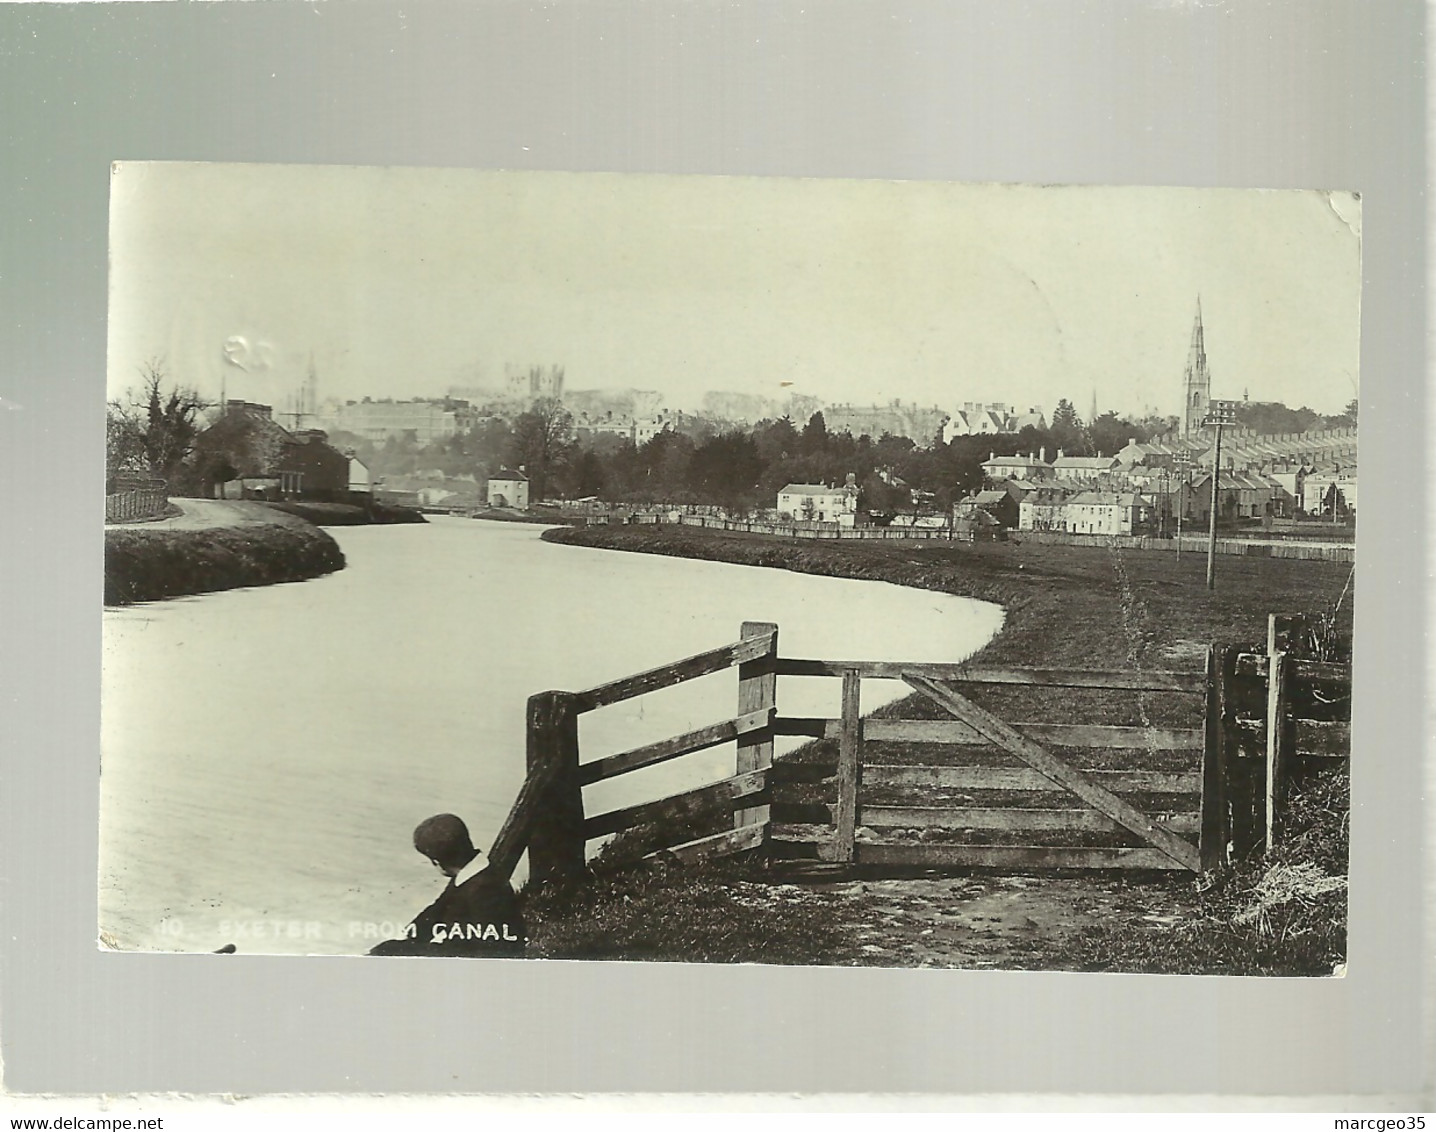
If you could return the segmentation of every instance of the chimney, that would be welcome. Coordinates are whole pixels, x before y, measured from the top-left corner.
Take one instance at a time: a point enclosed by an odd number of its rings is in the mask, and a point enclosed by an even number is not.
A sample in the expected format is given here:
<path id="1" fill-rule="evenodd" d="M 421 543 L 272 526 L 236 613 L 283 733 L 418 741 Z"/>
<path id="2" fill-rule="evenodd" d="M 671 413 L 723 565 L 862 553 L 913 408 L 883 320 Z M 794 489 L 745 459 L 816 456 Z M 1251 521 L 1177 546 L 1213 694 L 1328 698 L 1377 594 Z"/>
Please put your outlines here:
<path id="1" fill-rule="evenodd" d="M 989 462 L 995 461 L 995 451 L 990 451 Z"/>
<path id="2" fill-rule="evenodd" d="M 1059 447 L 1057 451 L 1057 459 L 1061 460 L 1064 456 L 1064 450 Z"/>
<path id="3" fill-rule="evenodd" d="M 849 472 L 846 476 L 845 485 L 850 488 L 855 487 L 855 482 L 856 480 L 855 473 Z"/>
<path id="4" fill-rule="evenodd" d="M 1040 461 L 1045 464 L 1046 462 L 1046 450 L 1044 445 L 1040 450 Z"/>

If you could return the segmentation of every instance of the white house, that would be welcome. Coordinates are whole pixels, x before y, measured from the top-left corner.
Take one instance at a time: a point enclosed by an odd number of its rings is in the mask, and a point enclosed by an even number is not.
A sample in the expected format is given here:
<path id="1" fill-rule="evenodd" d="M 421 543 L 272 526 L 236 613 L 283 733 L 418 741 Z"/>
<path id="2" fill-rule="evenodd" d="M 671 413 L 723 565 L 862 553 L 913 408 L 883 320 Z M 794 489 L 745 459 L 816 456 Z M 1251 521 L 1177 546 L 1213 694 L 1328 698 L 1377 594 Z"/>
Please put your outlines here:
<path id="1" fill-rule="evenodd" d="M 1067 456 L 1060 449 L 1057 458 L 1052 466 L 1053 473 L 1058 479 L 1069 480 L 1089 480 L 1112 472 L 1120 466 L 1118 458 L 1114 456 L 1101 457 Z"/>
<path id="2" fill-rule="evenodd" d="M 527 510 L 529 506 L 529 482 L 527 476 L 521 471 L 512 471 L 508 469 L 502 469 L 488 479 L 487 500 L 489 506 L 522 510 Z"/>
<path id="3" fill-rule="evenodd" d="M 1129 535 L 1135 532 L 1140 521 L 1144 502 L 1140 496 L 1132 493 L 1084 492 L 1072 498 L 1065 507 L 1068 532 L 1079 534 L 1096 534 Z"/>
<path id="4" fill-rule="evenodd" d="M 661 417 L 655 417 L 637 421 L 632 425 L 632 438 L 636 446 L 641 446 L 661 433 L 672 429 L 671 422 Z"/>
<path id="5" fill-rule="evenodd" d="M 1070 494 L 1068 489 L 1058 485 L 1042 486 L 1024 495 L 1019 505 L 1019 531 L 1064 531 L 1068 529 L 1067 522 L 1066 504 Z"/>
<path id="6" fill-rule="evenodd" d="M 793 519 L 802 521 L 835 522 L 845 526 L 855 526 L 858 493 L 853 476 L 849 475 L 847 484 L 836 488 L 821 484 L 788 484 L 778 493 L 776 511 Z"/>
<path id="7" fill-rule="evenodd" d="M 350 455 L 348 466 L 348 491 L 353 492 L 373 493 L 373 478 L 367 466 L 355 456 Z"/>
<path id="8" fill-rule="evenodd" d="M 1357 475 L 1354 469 L 1343 471 L 1329 468 L 1311 470 L 1305 477 L 1302 486 L 1302 506 L 1308 515 L 1329 514 L 1333 498 L 1332 492 L 1333 486 L 1339 495 L 1339 507 L 1349 510 L 1355 510 L 1357 505 Z"/>
<path id="9" fill-rule="evenodd" d="M 966 402 L 960 409 L 953 412 L 942 428 L 942 442 L 950 442 L 955 436 L 978 435 L 1015 434 L 1027 426 L 1046 429 L 1045 419 L 1039 407 L 1029 407 L 1025 413 L 1019 413 L 1014 406 L 1001 403 L 978 403 Z"/>
<path id="10" fill-rule="evenodd" d="M 1042 479 L 1049 473 L 1050 467 L 1045 461 L 1045 449 L 1039 454 L 1001 456 L 991 453 L 988 461 L 982 464 L 983 473 L 989 480 L 1012 479 Z"/>

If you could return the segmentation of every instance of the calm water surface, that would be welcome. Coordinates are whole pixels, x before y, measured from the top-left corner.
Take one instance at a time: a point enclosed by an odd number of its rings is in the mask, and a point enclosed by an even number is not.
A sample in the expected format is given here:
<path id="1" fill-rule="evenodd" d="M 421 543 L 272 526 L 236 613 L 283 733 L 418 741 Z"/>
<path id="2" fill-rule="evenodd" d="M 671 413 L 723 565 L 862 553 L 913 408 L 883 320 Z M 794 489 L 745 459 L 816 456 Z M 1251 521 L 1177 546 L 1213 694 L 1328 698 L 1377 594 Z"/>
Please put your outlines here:
<path id="1" fill-rule="evenodd" d="M 442 810 L 463 815 L 481 848 L 490 843 L 523 780 L 525 700 L 536 691 L 587 687 L 736 640 L 742 620 L 776 621 L 782 655 L 835 659 L 962 660 L 1000 628 L 1002 610 L 989 604 L 879 583 L 543 543 L 536 527 L 441 518 L 425 526 L 331 528 L 350 565 L 329 578 L 105 610 L 101 798 L 100 927 L 124 949 L 206 951 L 233 941 L 243 953 L 361 953 L 428 903 L 439 890 L 438 875 L 408 844 L 416 821 Z M 737 674 L 732 670 L 581 717 L 581 753 L 586 761 L 735 715 Z M 588 788 L 584 799 L 591 814 L 733 774 L 732 743 Z M 783 715 L 838 715 L 839 680 L 782 677 L 777 698 Z M 905 693 L 901 683 L 864 681 L 864 712 Z"/>

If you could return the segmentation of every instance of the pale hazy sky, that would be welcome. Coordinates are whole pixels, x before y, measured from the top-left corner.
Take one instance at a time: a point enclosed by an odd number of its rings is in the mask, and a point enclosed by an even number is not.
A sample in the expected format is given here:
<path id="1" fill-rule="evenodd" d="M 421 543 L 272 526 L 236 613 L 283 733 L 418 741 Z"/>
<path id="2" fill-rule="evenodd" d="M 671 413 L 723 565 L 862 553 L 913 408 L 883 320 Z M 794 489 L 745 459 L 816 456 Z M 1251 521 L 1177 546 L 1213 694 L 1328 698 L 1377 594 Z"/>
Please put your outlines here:
<path id="1" fill-rule="evenodd" d="M 710 388 L 782 396 L 788 390 L 862 404 L 899 399 L 951 408 L 969 399 L 1051 407 L 1065 395 L 1085 417 L 1095 388 L 1100 410 L 1136 411 L 1148 404 L 1175 414 L 1197 297 L 1200 293 L 1215 397 L 1279 400 L 1335 414 L 1357 393 L 1361 206 L 1349 193 L 1153 188 L 1049 187 L 303 166 L 121 163 L 112 180 L 109 394 L 138 385 L 142 363 L 162 356 L 170 376 L 213 396 L 286 404 L 314 358 L 320 399 L 428 395 L 501 377 L 506 363 L 563 363 L 568 389 L 629 386 L 660 390 L 670 406 L 691 407 Z"/>

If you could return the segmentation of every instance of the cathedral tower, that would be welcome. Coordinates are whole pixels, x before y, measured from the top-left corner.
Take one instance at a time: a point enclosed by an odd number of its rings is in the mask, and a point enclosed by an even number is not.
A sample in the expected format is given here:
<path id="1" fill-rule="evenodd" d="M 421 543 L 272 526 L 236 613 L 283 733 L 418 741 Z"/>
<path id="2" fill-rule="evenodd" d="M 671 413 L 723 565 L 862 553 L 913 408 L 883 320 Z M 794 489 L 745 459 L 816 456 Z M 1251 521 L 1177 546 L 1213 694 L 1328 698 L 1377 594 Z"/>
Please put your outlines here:
<path id="1" fill-rule="evenodd" d="M 1183 381 L 1183 404 L 1181 433 L 1183 437 L 1199 434 L 1208 411 L 1210 388 L 1210 379 L 1204 345 L 1204 336 L 1200 300 L 1198 296 L 1197 308 Z"/>

